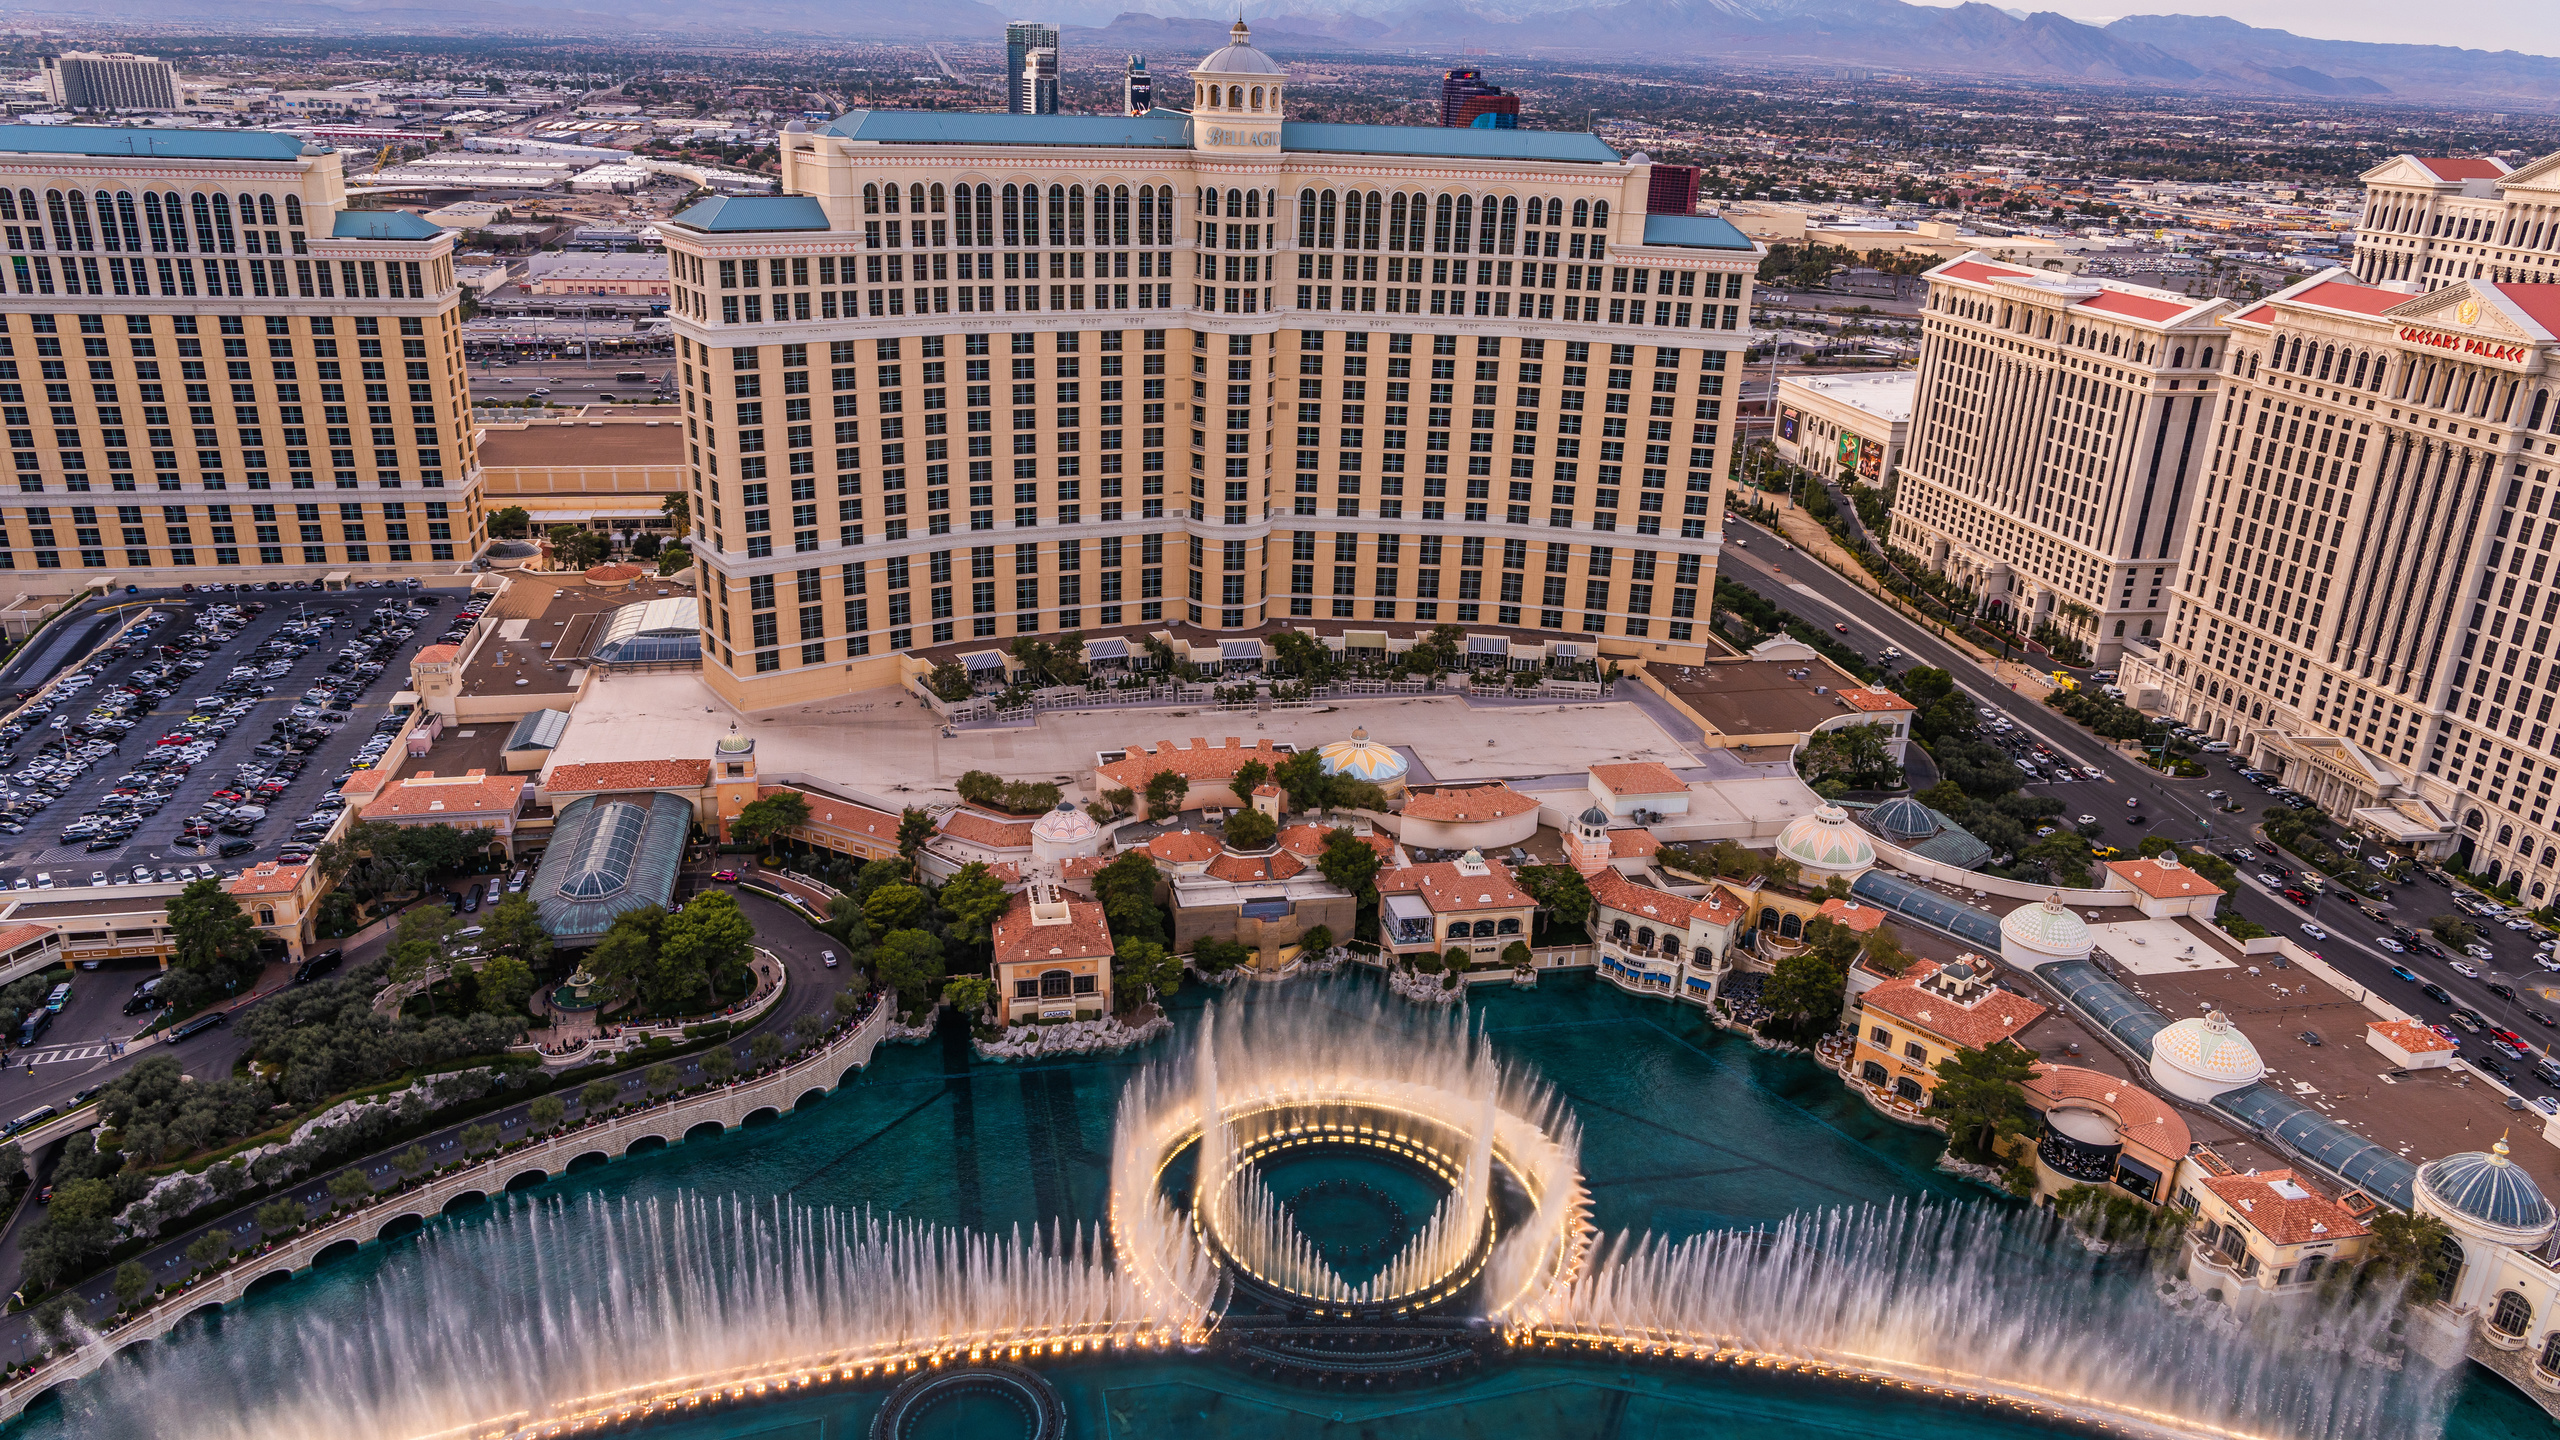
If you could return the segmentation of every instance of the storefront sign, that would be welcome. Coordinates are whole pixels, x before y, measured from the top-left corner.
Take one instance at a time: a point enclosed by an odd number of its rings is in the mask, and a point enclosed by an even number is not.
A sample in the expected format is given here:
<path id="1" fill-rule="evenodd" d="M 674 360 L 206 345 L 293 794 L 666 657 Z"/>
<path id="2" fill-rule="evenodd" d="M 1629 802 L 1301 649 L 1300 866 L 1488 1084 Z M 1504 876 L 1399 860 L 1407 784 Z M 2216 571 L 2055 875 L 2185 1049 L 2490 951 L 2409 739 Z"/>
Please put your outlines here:
<path id="1" fill-rule="evenodd" d="M 2504 344 L 2404 324 L 2397 333 L 2403 342 L 2431 347 L 2504 363 L 2521 363 L 2529 353 L 2528 346 Z"/>

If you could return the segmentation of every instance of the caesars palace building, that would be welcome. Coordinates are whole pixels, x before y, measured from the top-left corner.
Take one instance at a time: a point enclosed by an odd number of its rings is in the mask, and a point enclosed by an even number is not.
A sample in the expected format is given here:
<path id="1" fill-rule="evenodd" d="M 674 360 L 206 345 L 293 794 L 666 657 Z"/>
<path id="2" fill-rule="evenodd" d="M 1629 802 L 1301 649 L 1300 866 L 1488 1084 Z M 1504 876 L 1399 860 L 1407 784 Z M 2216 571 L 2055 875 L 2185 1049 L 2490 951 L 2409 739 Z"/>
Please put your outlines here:
<path id="1" fill-rule="evenodd" d="M 897 682 L 919 655 L 1008 645 L 1013 637 L 1183 625 L 1207 632 L 1453 624 L 1593 641 L 1601 652 L 1701 659 L 1720 533 L 1713 479 L 1724 470 L 1757 248 L 1721 219 L 1646 212 L 1652 166 L 1583 134 L 1286 122 L 1286 74 L 1239 25 L 1193 72 L 1193 108 L 1120 118 L 864 111 L 781 135 L 783 195 L 706 200 L 662 227 L 671 260 L 692 521 L 704 606 L 706 680 L 730 702 L 752 710 Z"/>

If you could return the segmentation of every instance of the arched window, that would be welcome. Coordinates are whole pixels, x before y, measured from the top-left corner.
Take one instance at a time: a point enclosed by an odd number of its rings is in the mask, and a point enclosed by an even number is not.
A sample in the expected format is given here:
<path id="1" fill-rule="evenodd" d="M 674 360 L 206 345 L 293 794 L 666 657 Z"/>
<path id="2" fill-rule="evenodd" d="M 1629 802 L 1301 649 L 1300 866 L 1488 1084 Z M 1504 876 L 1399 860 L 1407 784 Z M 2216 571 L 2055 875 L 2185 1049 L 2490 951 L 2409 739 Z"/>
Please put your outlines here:
<path id="1" fill-rule="evenodd" d="M 1505 918 L 1498 921 L 1496 925 L 1496 935 L 1501 936 L 1515 936 L 1520 933 L 1521 925 L 1517 918 Z"/>
<path id="2" fill-rule="evenodd" d="M 1228 98 L 1227 109 L 1243 109 L 1243 86 L 1229 86 L 1227 93 Z"/>
<path id="3" fill-rule="evenodd" d="M 880 214 L 879 186 L 875 183 L 867 183 L 863 188 L 863 209 L 866 214 Z"/>
<path id="4" fill-rule="evenodd" d="M 1589 205 L 1586 200 L 1578 199 L 1573 203 L 1571 224 L 1575 228 L 1587 228 L 1589 221 Z"/>
<path id="5" fill-rule="evenodd" d="M 1112 244 L 1116 247 L 1124 247 L 1130 243 L 1130 192 L 1126 185 L 1111 186 L 1111 202 Z M 1097 220 L 1097 233 L 1100 228 Z"/>
<path id="6" fill-rule="evenodd" d="M 1551 227 L 1563 225 L 1563 200 L 1558 197 L 1547 200 L 1545 224 Z"/>
<path id="7" fill-rule="evenodd" d="M 55 204 L 56 214 L 55 226 L 60 249 L 86 251 L 94 248 L 85 199 L 82 193 L 75 189 L 65 195 L 60 192 L 49 192 L 49 201 L 59 197 Z M 67 228 L 61 216 L 66 202 L 69 219 Z"/>
<path id="8" fill-rule="evenodd" d="M 1248 218 L 1258 218 L 1263 212 L 1263 204 L 1264 192 L 1260 190 L 1245 191 L 1245 212 Z M 1272 213 L 1276 216 L 1276 193 L 1272 198 Z"/>
<path id="9" fill-rule="evenodd" d="M 1335 248 L 1338 195 L 1334 190 L 1326 189 L 1317 197 L 1317 217 L 1315 245 L 1320 248 Z"/>
<path id="10" fill-rule="evenodd" d="M 1882 1064 L 1873 1060 L 1866 1060 L 1861 1064 L 1861 1078 L 1871 1085 L 1882 1086 L 1890 1083 L 1891 1075 Z"/>
<path id="11" fill-rule="evenodd" d="M 2510 1337 L 2521 1337 L 2532 1322 L 2532 1306 L 2518 1291 L 2506 1290 L 2498 1294 L 2491 1318 L 2491 1326 L 2500 1333 Z"/>
<path id="12" fill-rule="evenodd" d="M 1065 248 L 1065 211 L 1066 193 L 1064 185 L 1052 184 L 1049 188 L 1047 200 L 1047 220 L 1046 225 L 1049 245 L 1054 248 Z"/>
<path id="13" fill-rule="evenodd" d="M 2560 1330 L 2555 1330 L 2546 1337 L 2537 1361 L 2538 1367 L 2547 1372 L 2560 1372 Z"/>
<path id="14" fill-rule="evenodd" d="M 277 211 L 273 194 L 260 194 L 259 199 L 260 224 L 267 226 L 274 226 L 278 224 Z"/>
<path id="15" fill-rule="evenodd" d="M 895 182 L 882 185 L 883 194 L 884 214 L 901 214 L 901 194 L 899 186 Z"/>
<path id="16" fill-rule="evenodd" d="M 125 242 L 124 247 L 128 252 L 139 253 L 143 248 L 141 228 L 134 196 L 130 191 L 118 191 L 115 196 L 117 218 L 122 230 Z"/>
<path id="17" fill-rule="evenodd" d="M 1432 248 L 1434 252 L 1447 252 L 1450 248 L 1453 211 L 1455 203 L 1451 197 L 1444 194 L 1436 198 L 1433 213 L 1433 237 Z"/>
<path id="18" fill-rule="evenodd" d="M 1508 255 L 1514 252 L 1518 211 L 1518 203 L 1515 197 L 1505 197 L 1501 200 L 1498 253 Z M 1488 208 L 1494 202 L 1488 199 Z"/>
<path id="19" fill-rule="evenodd" d="M 1256 86 L 1251 88 L 1250 97 L 1250 106 L 1253 111 L 1258 112 L 1263 108 L 1264 98 L 1264 91 L 1262 86 Z"/>
<path id="20" fill-rule="evenodd" d="M 1803 928 L 1801 918 L 1793 913 L 1787 913 L 1782 917 L 1780 925 L 1780 934 L 1783 939 L 1793 940 L 1801 937 Z"/>
<path id="21" fill-rule="evenodd" d="M 1041 998 L 1063 997 L 1072 994 L 1072 974 L 1064 969 L 1044 970 L 1038 979 Z"/>
<path id="22" fill-rule="evenodd" d="M 1378 192 L 1367 192 L 1364 198 L 1355 194 L 1354 199 L 1361 200 L 1364 206 L 1361 222 L 1360 248 L 1374 251 L 1379 248 L 1382 195 Z M 1346 247 L 1351 243 L 1348 231 L 1351 219 L 1346 211 Z"/>
<path id="23" fill-rule="evenodd" d="M 1473 922 L 1473 938 L 1493 938 L 1495 923 L 1492 919 L 1486 919 Z"/>
<path id="24" fill-rule="evenodd" d="M 288 194 L 284 198 L 284 206 L 287 226 L 301 228 L 304 222 L 301 203 L 297 195 Z"/>
<path id="25" fill-rule="evenodd" d="M 1406 248 L 1406 230 L 1407 198 L 1401 191 L 1389 196 L 1387 211 L 1387 250 L 1398 251 Z"/>
<path id="26" fill-rule="evenodd" d="M 1072 248 L 1084 249 L 1086 230 L 1086 193 L 1083 186 L 1079 185 L 1070 188 L 1068 199 L 1067 215 L 1068 227 L 1068 243 Z"/>
<path id="27" fill-rule="evenodd" d="M 1592 214 L 1592 227 L 1596 229 L 1605 229 L 1609 224 L 1609 202 L 1603 199 L 1593 201 Z"/>
<path id="28" fill-rule="evenodd" d="M 1611 928 L 1611 936 L 1614 941 L 1623 944 L 1629 939 L 1631 931 L 1629 923 L 1623 918 L 1613 920 Z"/>
<path id="29" fill-rule="evenodd" d="M 920 214 L 926 213 L 926 190 L 922 182 L 915 182 L 909 186 L 909 213 Z"/>
<path id="30" fill-rule="evenodd" d="M 152 251 L 165 253 L 169 250 L 168 234 L 161 206 L 159 193 L 146 191 L 143 197 L 144 219 L 150 233 Z M 4 200 L 7 192 L 0 189 L 0 200 Z M 15 218 L 12 214 L 0 218 Z"/>
<path id="31" fill-rule="evenodd" d="M 1020 244 L 1020 226 L 1019 193 L 1018 186 L 1009 182 L 1002 190 L 1002 219 L 1003 244 L 1009 248 Z"/>
<path id="32" fill-rule="evenodd" d="M 258 912 L 258 923 L 263 926 L 272 926 L 275 922 L 275 913 L 272 907 L 261 907 Z"/>
<path id="33" fill-rule="evenodd" d="M 1137 218 L 1138 222 L 1138 245 L 1151 246 L 1156 243 L 1157 212 L 1154 187 L 1143 185 L 1138 190 Z M 1170 218 L 1168 214 L 1167 219 L 1167 233 L 1170 233 Z"/>
<path id="34" fill-rule="evenodd" d="M 1455 219 L 1454 234 L 1451 249 L 1456 253 L 1467 253 L 1471 247 L 1473 197 L 1462 195 L 1455 198 Z"/>
<path id="35" fill-rule="evenodd" d="M 2449 1297 L 2454 1293 L 2466 1260 L 2465 1252 L 2459 1240 L 2449 1233 L 2442 1237 L 2434 1260 L 2430 1268 L 2437 1281 L 2438 1294 Z"/>
<path id="36" fill-rule="evenodd" d="M 1639 927 L 1635 933 L 1633 945 L 1640 950 L 1650 950 L 1655 945 L 1655 932 L 1649 927 Z"/>

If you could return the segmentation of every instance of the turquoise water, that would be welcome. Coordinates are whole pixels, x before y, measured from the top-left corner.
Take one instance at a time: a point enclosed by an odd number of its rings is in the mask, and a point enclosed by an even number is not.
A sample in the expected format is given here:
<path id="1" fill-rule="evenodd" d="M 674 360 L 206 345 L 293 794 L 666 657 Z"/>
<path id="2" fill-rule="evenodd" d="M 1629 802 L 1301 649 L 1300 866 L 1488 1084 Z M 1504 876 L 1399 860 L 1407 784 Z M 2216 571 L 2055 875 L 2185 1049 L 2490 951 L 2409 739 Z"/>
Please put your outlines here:
<path id="1" fill-rule="evenodd" d="M 529 1210 L 600 1197 L 623 1201 L 708 1194 L 886 1211 L 983 1230 L 1103 1215 L 1112 1113 L 1124 1078 L 1165 1051 L 1070 1064 L 1001 1067 L 970 1062 L 964 1047 L 929 1044 L 886 1049 L 860 1081 L 780 1121 L 582 1171 L 282 1284 L 103 1371 L 10 1428 L 15 1438 L 188 1433 L 202 1422 L 186 1395 L 257 1401 L 357 1373 L 295 1348 L 296 1334 L 329 1325 L 360 1331 L 386 1291 L 419 1287 L 422 1269 L 455 1238 L 507 1243 Z M 1967 1200 L 1981 1193 L 1934 1171 L 1937 1137 L 1883 1121 L 1807 1060 L 1767 1055 L 1715 1030 L 1693 1011 L 1627 997 L 1594 982 L 1550 978 L 1539 991 L 1486 993 L 1475 1007 L 1505 1059 L 1537 1066 L 1575 1105 L 1586 1129 L 1583 1156 L 1598 1227 L 1674 1236 L 1774 1221 L 1797 1210 L 1915 1195 Z M 1503 1367 L 1452 1387 L 1355 1400 L 1276 1386 L 1215 1364 L 1140 1360 L 1054 1370 L 1077 1436 L 1278 1435 L 1589 1437 L 1897 1430 L 1927 1439 L 2034 1433 L 2010 1421 L 1777 1380 L 1544 1360 Z M 801 1398 L 711 1415 L 649 1432 L 695 1440 L 830 1440 L 861 1435 L 880 1396 L 856 1393 Z M 2447 1431 L 2466 1440 L 2552 1435 L 2548 1418 L 2502 1384 L 2482 1374 L 2466 1385 Z M 484 1293 L 493 1311 L 526 1287 L 534 1256 L 521 1265 L 444 1266 L 433 1282 L 451 1305 Z M 1015 1433 L 956 1406 L 929 1413 L 923 1434 Z M 1350 982 L 1312 992 L 1310 1001 L 1365 1010 L 1366 986 Z M 1175 1007 L 1187 1023 L 1202 1002 L 1188 994 Z"/>

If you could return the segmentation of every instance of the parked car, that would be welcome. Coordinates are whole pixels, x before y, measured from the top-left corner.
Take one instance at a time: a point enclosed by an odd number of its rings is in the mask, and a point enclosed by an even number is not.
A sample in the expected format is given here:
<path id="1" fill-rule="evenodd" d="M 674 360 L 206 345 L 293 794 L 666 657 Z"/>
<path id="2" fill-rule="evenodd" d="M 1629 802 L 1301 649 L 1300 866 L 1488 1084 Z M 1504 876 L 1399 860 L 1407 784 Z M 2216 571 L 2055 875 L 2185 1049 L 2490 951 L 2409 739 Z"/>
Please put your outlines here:
<path id="1" fill-rule="evenodd" d="M 2452 995 L 2440 985 L 2433 982 L 2426 982 L 2421 987 L 2422 993 L 2439 1003 L 2450 1004 L 2454 1001 Z"/>

